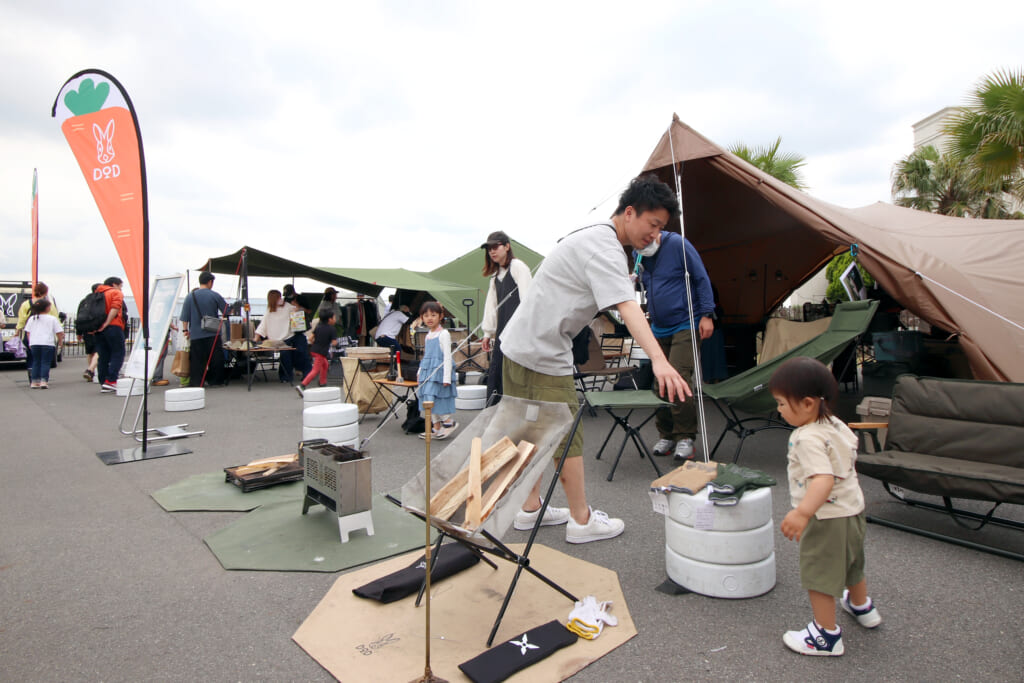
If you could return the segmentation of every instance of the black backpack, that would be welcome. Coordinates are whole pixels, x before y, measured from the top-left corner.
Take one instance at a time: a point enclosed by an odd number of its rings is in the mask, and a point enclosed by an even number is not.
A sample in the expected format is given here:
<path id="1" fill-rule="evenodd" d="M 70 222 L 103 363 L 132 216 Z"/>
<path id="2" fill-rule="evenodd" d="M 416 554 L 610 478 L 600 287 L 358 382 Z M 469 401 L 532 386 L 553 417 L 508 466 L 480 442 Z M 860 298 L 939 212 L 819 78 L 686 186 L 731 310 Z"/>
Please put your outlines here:
<path id="1" fill-rule="evenodd" d="M 420 415 L 419 410 L 418 402 L 416 398 L 407 400 L 407 416 L 405 421 L 402 426 L 402 430 L 407 434 L 419 434 L 426 432 L 426 426 L 424 418 Z"/>
<path id="2" fill-rule="evenodd" d="M 75 322 L 76 334 L 84 334 L 96 332 L 106 320 L 107 316 L 106 298 L 104 292 L 96 291 L 83 298 L 78 307 Z"/>

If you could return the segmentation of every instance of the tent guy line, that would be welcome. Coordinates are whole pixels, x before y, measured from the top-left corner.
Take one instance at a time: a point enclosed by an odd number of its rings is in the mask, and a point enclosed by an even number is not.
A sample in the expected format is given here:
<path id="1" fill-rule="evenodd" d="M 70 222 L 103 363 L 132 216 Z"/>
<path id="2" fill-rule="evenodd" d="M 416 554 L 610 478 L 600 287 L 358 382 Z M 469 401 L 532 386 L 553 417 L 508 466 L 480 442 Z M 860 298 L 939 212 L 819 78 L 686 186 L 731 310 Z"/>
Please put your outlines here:
<path id="1" fill-rule="evenodd" d="M 927 276 L 918 271 L 914 271 L 916 276 L 933 284 L 968 302 L 976 307 L 1013 326 L 1020 330 L 1024 331 L 1024 326 L 1013 321 L 966 296 Z"/>

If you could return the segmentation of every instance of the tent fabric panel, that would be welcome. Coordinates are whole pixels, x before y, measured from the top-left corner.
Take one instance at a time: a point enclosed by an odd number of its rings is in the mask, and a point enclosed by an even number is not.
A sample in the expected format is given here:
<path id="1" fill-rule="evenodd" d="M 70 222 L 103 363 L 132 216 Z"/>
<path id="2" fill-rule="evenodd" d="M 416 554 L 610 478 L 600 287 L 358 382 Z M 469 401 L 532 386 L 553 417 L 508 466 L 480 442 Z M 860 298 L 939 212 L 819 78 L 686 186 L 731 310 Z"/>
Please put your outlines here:
<path id="1" fill-rule="evenodd" d="M 759 324 L 772 309 L 832 256 L 858 244 L 860 263 L 898 303 L 934 326 L 957 333 L 976 378 L 1024 382 L 1024 279 L 1020 275 L 1020 263 L 1024 262 L 1024 221 L 953 218 L 879 203 L 857 209 L 845 209 L 817 199 L 788 186 L 715 145 L 674 117 L 669 132 L 663 135 L 643 170 L 653 170 L 673 187 L 673 162 L 667 141 L 671 133 L 676 161 L 681 161 L 686 236 L 698 249 L 720 294 L 728 321 Z M 781 242 L 789 251 L 770 250 L 767 242 Z M 782 272 L 783 280 L 773 280 L 776 270 Z"/>
<path id="2" fill-rule="evenodd" d="M 386 287 L 414 291 L 423 291 L 441 303 L 456 320 L 463 320 L 466 310 L 462 303 L 463 299 L 471 298 L 475 301 L 480 300 L 481 294 L 477 289 L 465 284 L 438 279 L 424 273 L 403 269 L 334 268 L 328 270 L 356 279 L 368 281 Z M 412 311 L 414 316 L 419 311 Z"/>

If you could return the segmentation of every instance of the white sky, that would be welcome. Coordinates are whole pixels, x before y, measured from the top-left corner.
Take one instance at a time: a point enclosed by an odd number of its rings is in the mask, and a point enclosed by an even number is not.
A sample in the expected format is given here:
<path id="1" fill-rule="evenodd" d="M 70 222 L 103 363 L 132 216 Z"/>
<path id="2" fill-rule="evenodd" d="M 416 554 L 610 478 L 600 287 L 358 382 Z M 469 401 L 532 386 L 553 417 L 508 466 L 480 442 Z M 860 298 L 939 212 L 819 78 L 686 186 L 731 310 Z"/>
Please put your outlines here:
<path id="1" fill-rule="evenodd" d="M 92 282 L 124 273 L 98 210 L 50 108 L 62 84 L 79 69 L 98 68 L 115 75 L 132 99 L 140 121 L 148 178 L 152 275 L 186 271 L 247 244 L 313 266 L 434 268 L 478 245 L 498 228 L 543 254 L 601 203 L 598 217 L 606 217 L 625 182 L 639 171 L 674 114 L 719 145 L 764 145 L 782 135 L 783 149 L 804 155 L 811 195 L 847 207 L 888 200 L 891 165 L 912 150 L 912 124 L 946 106 L 961 104 L 971 86 L 987 73 L 1024 64 L 1024 2 L 694 2 L 383 2 L 379 3 L 186 1 L 161 3 L 0 0 L 0 236 L 0 279 L 29 279 L 32 169 L 40 169 L 40 274 L 65 310 L 73 308 Z M 236 287 L 230 278 L 218 278 L 217 289 L 229 297 Z M 251 296 L 265 295 L 256 282 Z"/>

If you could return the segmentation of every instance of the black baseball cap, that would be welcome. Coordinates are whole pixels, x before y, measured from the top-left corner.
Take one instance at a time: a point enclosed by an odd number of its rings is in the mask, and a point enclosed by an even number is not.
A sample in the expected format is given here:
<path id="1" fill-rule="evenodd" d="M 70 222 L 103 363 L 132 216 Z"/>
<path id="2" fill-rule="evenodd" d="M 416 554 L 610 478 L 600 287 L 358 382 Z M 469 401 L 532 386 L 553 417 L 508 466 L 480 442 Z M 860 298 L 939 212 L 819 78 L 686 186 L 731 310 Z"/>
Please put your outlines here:
<path id="1" fill-rule="evenodd" d="M 487 239 L 486 242 L 481 245 L 480 249 L 488 249 L 493 246 L 501 244 L 510 244 L 510 239 L 506 233 L 502 231 L 495 231 L 490 234 Z"/>

